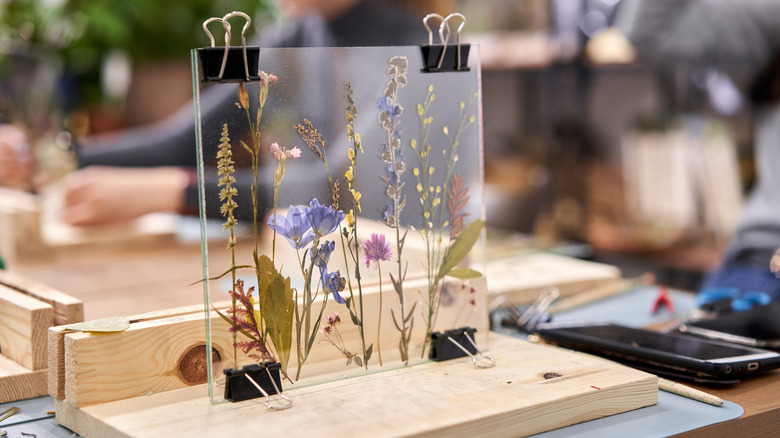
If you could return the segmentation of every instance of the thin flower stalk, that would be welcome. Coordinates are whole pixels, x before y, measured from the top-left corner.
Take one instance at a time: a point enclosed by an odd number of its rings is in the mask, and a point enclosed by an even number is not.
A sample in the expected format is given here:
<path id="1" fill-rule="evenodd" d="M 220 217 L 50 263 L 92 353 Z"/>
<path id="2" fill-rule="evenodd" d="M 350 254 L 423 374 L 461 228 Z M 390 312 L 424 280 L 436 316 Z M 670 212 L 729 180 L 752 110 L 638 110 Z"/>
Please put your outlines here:
<path id="1" fill-rule="evenodd" d="M 441 129 L 451 146 L 441 150 L 445 163 L 444 175 L 440 185 L 433 181 L 438 171 L 432 163 L 432 146 L 430 142 L 430 130 L 433 123 L 433 117 L 429 115 L 430 106 L 435 99 L 434 86 L 430 85 L 425 100 L 416 107 L 419 119 L 420 141 L 412 140 L 411 146 L 417 157 L 419 167 L 413 168 L 413 173 L 417 179 L 416 189 L 419 194 L 423 217 L 423 226 L 421 231 L 426 247 L 426 264 L 425 268 L 428 281 L 428 288 L 425 317 L 426 331 L 422 353 L 424 358 L 438 313 L 439 301 L 439 293 L 442 277 L 440 269 L 448 250 L 462 228 L 466 214 L 461 212 L 468 200 L 468 188 L 463 186 L 462 177 L 454 172 L 457 161 L 461 135 L 473 123 L 475 118 L 470 112 L 477 93 L 472 94 L 468 104 L 462 101 L 459 106 L 458 126 L 454 136 L 450 137 L 449 129 L 445 126 Z M 445 240 L 443 231 L 450 226 L 449 238 Z M 449 209 L 449 217 L 445 212 L 445 195 Z"/>
<path id="2" fill-rule="evenodd" d="M 227 247 L 231 252 L 231 264 L 230 268 L 231 276 L 231 284 L 234 292 L 236 285 L 236 245 L 235 228 L 237 221 L 234 215 L 234 211 L 237 206 L 237 202 L 233 199 L 237 194 L 237 190 L 233 185 L 236 181 L 234 176 L 235 172 L 234 164 L 228 129 L 228 125 L 224 123 L 217 155 L 218 163 L 218 174 L 219 178 L 218 187 L 222 187 L 219 194 L 219 198 L 222 203 L 220 210 L 226 220 L 223 224 L 223 230 L 229 229 L 230 233 L 230 237 L 228 241 Z M 233 369 L 237 368 L 238 364 L 237 351 L 237 331 L 233 330 Z M 236 296 L 231 292 L 231 309 L 234 315 L 236 312 Z M 236 324 L 234 320 L 232 327 L 235 328 Z"/>
<path id="3" fill-rule="evenodd" d="M 374 233 L 369 240 L 365 241 L 362 248 L 365 256 L 366 268 L 370 267 L 372 261 L 378 271 L 380 280 L 382 277 L 380 261 L 389 261 L 392 257 L 392 252 L 390 247 L 390 243 L 386 241 L 385 236 Z M 383 366 L 380 338 L 381 330 L 381 320 L 383 303 L 382 282 L 380 281 L 379 286 L 379 306 L 377 326 L 377 349 L 380 366 Z"/>
<path id="4" fill-rule="evenodd" d="M 348 366 L 354 361 L 357 366 L 363 366 L 364 364 L 361 358 L 358 354 L 352 353 L 348 350 L 340 333 L 337 326 L 341 324 L 341 320 L 338 312 L 334 312 L 332 315 L 326 316 L 325 325 L 323 325 L 319 332 L 326 336 L 326 339 L 319 342 L 328 342 L 341 352 L 347 360 L 346 366 Z"/>
<path id="5" fill-rule="evenodd" d="M 390 65 L 388 72 L 390 79 L 383 96 L 379 103 L 379 115 L 378 119 L 387 134 L 387 142 L 380 146 L 380 158 L 386 165 L 385 174 L 382 178 L 387 186 L 386 194 L 391 200 L 384 213 L 384 223 L 395 231 L 397 271 L 396 278 L 389 274 L 398 297 L 400 308 L 400 317 L 396 317 L 395 311 L 391 308 L 391 314 L 395 326 L 400 333 L 399 350 L 403 362 L 407 365 L 409 358 L 409 347 L 413 326 L 413 313 L 416 302 L 407 313 L 405 306 L 405 300 L 403 286 L 406 273 L 406 267 L 403 263 L 402 258 L 403 249 L 406 233 L 401 236 L 400 221 L 400 215 L 405 205 L 406 198 L 402 193 L 404 185 L 402 181 L 402 176 L 406 169 L 406 165 L 404 161 L 399 124 L 399 119 L 403 111 L 402 107 L 397 101 L 398 90 L 407 84 L 406 72 L 408 67 L 408 60 L 404 57 L 394 57 L 389 61 Z"/>
<path id="6" fill-rule="evenodd" d="M 347 132 L 347 137 L 351 144 L 348 150 L 348 157 L 350 161 L 350 165 L 344 175 L 352 203 L 352 207 L 346 218 L 347 225 L 342 228 L 340 235 L 341 244 L 345 262 L 346 270 L 347 287 L 350 295 L 346 303 L 353 324 L 357 326 L 361 340 L 362 356 L 362 363 L 367 370 L 373 348 L 373 344 L 366 346 L 363 317 L 364 313 L 362 287 L 359 257 L 359 243 L 357 237 L 357 227 L 356 214 L 362 210 L 360 202 L 362 195 L 356 188 L 357 170 L 357 161 L 359 153 L 363 153 L 360 135 L 355 132 L 354 122 L 357 116 L 357 110 L 352 96 L 354 92 L 348 80 L 345 85 Z M 349 268 L 351 262 L 355 268 L 355 277 L 357 285 L 357 303 L 356 300 Z"/>

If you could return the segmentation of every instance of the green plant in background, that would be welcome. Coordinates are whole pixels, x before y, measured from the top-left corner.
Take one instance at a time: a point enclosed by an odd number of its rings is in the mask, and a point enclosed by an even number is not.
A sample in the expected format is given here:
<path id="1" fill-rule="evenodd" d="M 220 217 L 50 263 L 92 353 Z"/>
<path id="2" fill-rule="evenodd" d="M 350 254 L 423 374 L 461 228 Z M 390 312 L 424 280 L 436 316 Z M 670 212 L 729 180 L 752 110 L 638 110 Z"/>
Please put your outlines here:
<path id="1" fill-rule="evenodd" d="M 277 17 L 272 0 L 99 0 L 7 0 L 0 3 L 0 53 L 12 50 L 29 50 L 31 44 L 52 48 L 63 58 L 66 70 L 77 78 L 83 102 L 91 103 L 102 101 L 99 86 L 100 63 L 107 52 L 118 49 L 127 53 L 137 62 L 187 61 L 191 48 L 209 44 L 201 26 L 202 22 L 211 17 L 224 15 L 225 11 L 240 10 L 251 16 L 255 22 L 268 22 Z"/>
<path id="2" fill-rule="evenodd" d="M 464 280 L 481 276 L 479 272 L 466 268 L 457 268 L 467 255 L 480 236 L 485 222 L 477 219 L 465 227 L 465 219 L 468 214 L 463 211 L 469 199 L 468 188 L 460 174 L 455 173 L 455 166 L 459 158 L 457 154 L 462 133 L 476 120 L 470 109 L 476 99 L 476 93 L 472 93 L 468 104 L 462 100 L 459 105 L 458 128 L 452 137 L 447 126 L 442 127 L 442 131 L 450 144 L 449 148 L 443 148 L 442 153 L 445 163 L 445 169 L 437 171 L 432 160 L 432 147 L 430 141 L 430 129 L 434 121 L 428 112 L 432 103 L 435 99 L 434 86 L 430 84 L 426 98 L 416 107 L 419 119 L 420 141 L 411 140 L 411 146 L 418 159 L 419 166 L 412 169 L 418 183 L 416 187 L 423 210 L 423 228 L 419 230 L 425 242 L 426 254 L 425 266 L 428 283 L 425 318 L 426 334 L 422 352 L 424 358 L 435 323 L 439 305 L 440 287 L 445 276 L 449 276 Z M 449 228 L 449 236 L 445 239 L 444 230 Z M 437 183 L 436 176 L 444 173 Z"/>

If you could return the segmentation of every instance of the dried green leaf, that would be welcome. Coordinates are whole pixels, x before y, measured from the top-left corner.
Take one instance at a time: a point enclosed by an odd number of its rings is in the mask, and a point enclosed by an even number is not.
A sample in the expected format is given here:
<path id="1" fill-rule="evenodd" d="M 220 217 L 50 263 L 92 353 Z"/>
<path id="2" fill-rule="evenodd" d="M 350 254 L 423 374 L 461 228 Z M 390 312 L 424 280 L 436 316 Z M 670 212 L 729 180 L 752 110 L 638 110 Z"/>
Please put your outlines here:
<path id="1" fill-rule="evenodd" d="M 478 219 L 466 226 L 446 252 L 443 259 L 438 273 L 436 277 L 437 282 L 451 271 L 460 263 L 464 260 L 480 236 L 485 223 L 482 219 Z"/>
<path id="2" fill-rule="evenodd" d="M 372 354 L 373 347 L 373 344 L 372 344 L 366 349 L 365 358 L 365 359 L 367 363 L 370 359 Z"/>
<path id="3" fill-rule="evenodd" d="M 130 326 L 130 320 L 126 317 L 109 317 L 100 319 L 66 325 L 63 328 L 69 331 L 77 332 L 104 333 L 119 332 L 127 330 Z"/>
<path id="4" fill-rule="evenodd" d="M 363 366 L 363 362 L 361 358 L 358 356 L 354 356 L 354 360 L 357 366 L 361 367 Z"/>
<path id="5" fill-rule="evenodd" d="M 285 277 L 277 271 L 271 260 L 267 256 L 263 255 L 256 258 L 259 287 L 260 307 L 260 314 L 265 324 L 265 329 L 277 352 L 277 358 L 285 373 L 289 362 L 292 343 L 292 337 L 293 320 L 295 303 L 289 277 Z"/>
<path id="6" fill-rule="evenodd" d="M 445 275 L 463 280 L 471 279 L 479 277 L 483 275 L 478 271 L 472 269 L 466 268 L 455 268 Z"/>

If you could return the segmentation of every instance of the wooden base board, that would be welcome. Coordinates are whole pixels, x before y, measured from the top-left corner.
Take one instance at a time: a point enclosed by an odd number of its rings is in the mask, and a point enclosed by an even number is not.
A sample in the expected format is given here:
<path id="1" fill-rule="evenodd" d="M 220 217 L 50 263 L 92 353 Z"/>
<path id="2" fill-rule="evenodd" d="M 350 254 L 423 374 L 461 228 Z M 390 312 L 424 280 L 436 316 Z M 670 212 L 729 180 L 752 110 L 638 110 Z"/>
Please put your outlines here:
<path id="1" fill-rule="evenodd" d="M 498 364 L 491 369 L 475 369 L 467 357 L 438 363 L 430 362 L 391 371 L 306 387 L 286 387 L 284 393 L 294 401 L 293 408 L 283 411 L 271 411 L 258 399 L 237 403 L 210 404 L 205 386 L 197 386 L 77 409 L 63 400 L 56 400 L 57 421 L 81 435 L 109 437 L 152 436 L 179 437 L 212 436 L 255 437 L 260 429 L 265 436 L 310 437 L 314 431 L 321 436 L 513 436 L 530 435 L 655 404 L 658 398 L 657 377 L 595 357 L 550 346 L 533 344 L 513 338 L 492 334 L 490 354 Z M 557 373 L 560 377 L 545 379 L 545 373 Z"/>
<path id="2" fill-rule="evenodd" d="M 9 402 L 47 395 L 47 369 L 32 371 L 0 355 L 0 403 L 4 403 Z"/>

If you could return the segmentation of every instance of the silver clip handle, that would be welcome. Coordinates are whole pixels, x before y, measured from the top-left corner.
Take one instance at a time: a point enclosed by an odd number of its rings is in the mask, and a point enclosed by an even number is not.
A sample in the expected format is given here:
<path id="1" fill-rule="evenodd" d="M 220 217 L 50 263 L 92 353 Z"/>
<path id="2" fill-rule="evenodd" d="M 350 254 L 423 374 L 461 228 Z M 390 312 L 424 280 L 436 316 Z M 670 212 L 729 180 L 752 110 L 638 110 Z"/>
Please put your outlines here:
<path id="1" fill-rule="evenodd" d="M 471 357 L 474 367 L 479 368 L 493 368 L 496 364 L 495 360 L 489 356 L 482 354 L 479 350 L 469 334 L 464 331 L 464 335 L 474 348 L 477 354 L 472 354 L 469 350 L 456 341 L 450 336 L 447 336 L 449 340 L 465 353 Z"/>
<path id="2" fill-rule="evenodd" d="M 228 57 L 229 49 L 231 45 L 232 34 L 229 19 L 237 16 L 246 19 L 245 23 L 242 29 L 241 38 L 243 53 L 245 79 L 249 81 L 248 61 L 246 39 L 246 32 L 251 24 L 251 18 L 245 13 L 238 11 L 233 11 L 220 18 L 218 17 L 213 17 L 204 21 L 202 26 L 210 40 L 211 48 L 216 46 L 214 35 L 208 29 L 208 25 L 213 22 L 217 21 L 221 22 L 225 31 L 225 47 L 222 61 L 219 73 L 219 80 L 223 78 Z"/>
<path id="3" fill-rule="evenodd" d="M 270 395 L 253 379 L 247 374 L 244 375 L 250 382 L 254 386 L 265 396 L 265 404 L 267 409 L 276 410 L 284 410 L 290 408 L 292 405 L 292 400 L 283 394 L 279 389 L 275 381 L 272 377 L 268 368 L 265 368 L 271 382 L 274 387 L 278 396 L 282 399 L 286 401 L 286 403 L 280 401 L 278 405 L 271 405 Z"/>
<path id="4" fill-rule="evenodd" d="M 440 23 L 444 23 L 444 18 L 442 15 L 435 13 L 430 13 L 423 18 L 423 23 L 428 33 L 428 38 L 429 36 L 428 43 L 429 45 L 433 45 L 433 32 L 429 25 L 428 26 L 428 21 L 432 18 L 439 18 Z M 440 28 L 440 37 L 443 44 L 444 40 L 441 29 Z"/>
<path id="5" fill-rule="evenodd" d="M 553 286 L 548 288 L 542 292 L 536 300 L 520 317 L 517 321 L 517 326 L 526 329 L 526 331 L 531 331 L 536 327 L 546 311 L 550 306 L 560 295 L 559 289 Z"/>
<path id="6" fill-rule="evenodd" d="M 448 15 L 443 21 L 440 27 L 440 35 L 442 35 L 446 25 L 447 33 L 447 40 L 449 39 L 451 31 L 449 24 L 449 20 L 453 18 L 459 18 L 462 20 L 456 31 L 457 53 L 457 70 L 460 70 L 461 62 L 461 42 L 460 38 L 461 32 L 464 27 L 466 23 L 466 19 L 464 15 L 457 12 L 455 12 Z M 444 50 L 446 50 L 446 40 L 444 46 L 444 49 L 442 55 L 439 62 L 438 68 L 440 68 L 443 61 L 444 55 Z"/>

